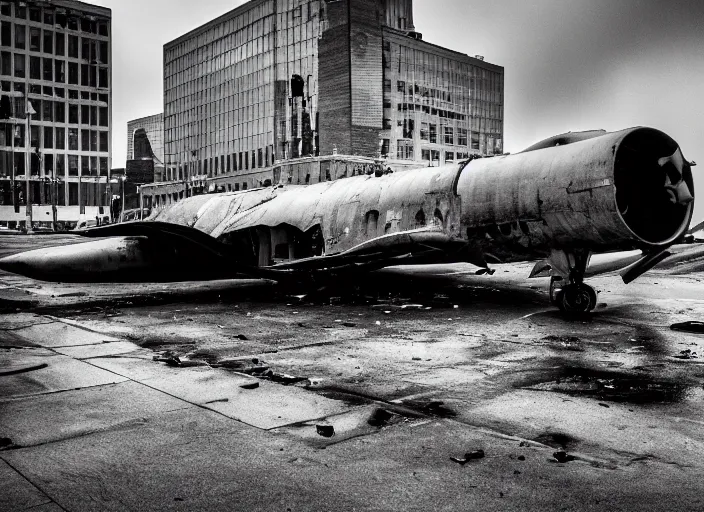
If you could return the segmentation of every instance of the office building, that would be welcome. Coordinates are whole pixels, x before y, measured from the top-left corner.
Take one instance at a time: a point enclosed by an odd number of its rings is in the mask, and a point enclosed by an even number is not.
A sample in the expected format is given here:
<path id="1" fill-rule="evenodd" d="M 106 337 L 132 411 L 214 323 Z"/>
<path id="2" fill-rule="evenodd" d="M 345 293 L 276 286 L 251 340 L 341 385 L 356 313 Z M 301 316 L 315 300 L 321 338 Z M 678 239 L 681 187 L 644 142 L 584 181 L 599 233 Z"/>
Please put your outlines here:
<path id="1" fill-rule="evenodd" d="M 385 166 L 411 162 L 420 167 L 462 160 L 472 153 L 491 155 L 503 152 L 503 67 L 425 42 L 414 24 L 412 0 L 253 0 L 164 45 L 164 110 L 165 180 L 169 185 L 167 197 L 188 195 L 189 183 L 227 182 L 232 188 L 260 186 L 273 178 L 273 169 L 290 160 L 311 159 L 313 167 L 322 165 L 315 158 L 329 160 L 329 156 L 385 160 Z M 311 182 L 321 179 L 322 173 L 310 172 Z"/>
<path id="2" fill-rule="evenodd" d="M 110 194 L 108 182 L 111 162 L 111 9 L 71 0 L 20 1 L 0 1 L 0 223 L 17 226 L 24 223 L 27 211 L 26 204 L 30 200 L 32 221 L 36 224 L 49 224 L 54 220 L 68 227 L 83 217 L 91 219 L 104 213 L 104 207 L 109 204 Z"/>

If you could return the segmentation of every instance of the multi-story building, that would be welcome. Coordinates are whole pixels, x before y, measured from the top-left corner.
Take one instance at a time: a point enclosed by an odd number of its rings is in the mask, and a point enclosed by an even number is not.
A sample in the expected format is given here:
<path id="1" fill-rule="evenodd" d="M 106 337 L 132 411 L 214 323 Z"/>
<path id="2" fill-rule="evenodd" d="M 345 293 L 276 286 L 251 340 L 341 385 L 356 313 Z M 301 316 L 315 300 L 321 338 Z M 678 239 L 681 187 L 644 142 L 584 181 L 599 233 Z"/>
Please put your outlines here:
<path id="1" fill-rule="evenodd" d="M 130 180 L 130 167 L 139 167 L 139 180 L 144 177 L 145 162 L 151 161 L 152 181 L 163 181 L 164 163 L 164 123 L 163 114 L 157 114 L 152 116 L 145 117 L 129 121 L 127 127 L 127 176 Z"/>
<path id="2" fill-rule="evenodd" d="M 164 45 L 164 132 L 167 197 L 188 195 L 188 182 L 232 182 L 232 188 L 259 186 L 272 176 L 273 164 L 308 157 L 326 158 L 332 155 L 403 161 L 427 166 L 460 160 L 472 153 L 491 155 L 503 152 L 503 67 L 424 42 L 414 26 L 412 0 L 254 0 Z"/>
<path id="3" fill-rule="evenodd" d="M 80 219 L 108 215 L 104 208 L 110 203 L 109 174 L 111 162 L 111 13 L 109 9 L 71 0 L 0 1 L 0 224 L 23 225 L 29 212 L 35 224 L 47 224 L 55 220 L 66 225 L 74 224 Z"/>

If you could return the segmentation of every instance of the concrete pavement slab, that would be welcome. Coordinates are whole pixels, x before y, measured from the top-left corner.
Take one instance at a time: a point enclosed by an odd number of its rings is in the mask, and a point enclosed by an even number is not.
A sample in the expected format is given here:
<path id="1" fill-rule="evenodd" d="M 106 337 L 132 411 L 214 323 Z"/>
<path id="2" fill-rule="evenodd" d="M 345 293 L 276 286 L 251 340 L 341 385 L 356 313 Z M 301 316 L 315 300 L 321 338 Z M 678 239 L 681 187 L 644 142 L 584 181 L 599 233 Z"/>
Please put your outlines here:
<path id="1" fill-rule="evenodd" d="M 13 331 L 20 336 L 26 339 L 42 346 L 51 348 L 94 344 L 98 344 L 108 341 L 121 341 L 114 337 L 58 322 L 31 325 L 23 329 Z"/>
<path id="2" fill-rule="evenodd" d="M 127 354 L 139 351 L 145 355 L 151 357 L 154 352 L 145 350 L 133 343 L 125 341 L 116 341 L 114 342 L 104 342 L 100 344 L 54 348 L 55 352 L 77 359 L 86 359 Z"/>
<path id="3" fill-rule="evenodd" d="M 648 461 L 614 470 L 591 462 L 579 460 L 565 464 L 551 463 L 553 448 L 519 445 L 519 440 L 503 438 L 450 420 L 405 424 L 383 430 L 379 435 L 360 437 L 319 450 L 307 446 L 289 435 L 260 431 L 198 408 L 168 413 L 132 427 L 9 452 L 2 455 L 64 509 L 72 511 L 238 510 L 257 511 L 395 511 L 462 510 L 514 511 L 537 510 L 701 510 L 703 485 L 694 478 L 696 471 Z M 451 461 L 449 457 L 482 448 L 487 456 L 463 466 Z"/>
<path id="4" fill-rule="evenodd" d="M 18 350 L 0 351 L 0 368 L 14 366 L 19 361 L 28 367 L 46 365 L 46 367 L 20 374 L 0 377 L 0 401 L 14 397 L 34 395 L 123 382 L 128 379 L 68 357 L 44 351 L 17 349 Z"/>
<path id="5" fill-rule="evenodd" d="M 0 458 L 0 510 L 6 511 L 17 510 L 23 510 L 49 503 L 51 501 L 47 496 L 28 481 L 16 471 L 8 464 Z"/>
<path id="6" fill-rule="evenodd" d="M 144 359 L 130 358 L 90 359 L 91 364 L 114 372 L 189 402 L 205 406 L 226 416 L 263 429 L 268 429 L 340 413 L 350 409 L 344 402 L 329 399 L 297 387 L 285 386 L 223 370 L 206 367 L 186 368 L 176 368 Z M 256 389 L 244 389 L 239 386 L 253 383 L 260 384 Z"/>
<path id="7" fill-rule="evenodd" d="M 336 414 L 349 410 L 350 406 L 341 401 L 329 399 L 297 387 L 288 386 L 262 381 L 259 387 L 252 390 L 248 390 L 237 387 L 230 388 L 226 401 L 207 403 L 207 407 L 229 417 L 262 429 L 270 429 Z M 179 391 L 174 389 L 174 393 L 178 396 Z"/>
<path id="8" fill-rule="evenodd" d="M 94 387 L 56 394 L 35 396 L 14 400 L 0 401 L 0 437 L 10 438 L 14 445 L 23 447 L 56 441 L 143 421 L 147 418 L 170 411 L 195 407 L 182 401 L 134 382 L 124 382 L 119 384 Z"/>
<path id="9" fill-rule="evenodd" d="M 626 462 L 644 457 L 678 466 L 704 467 L 704 422 L 683 421 L 663 415 L 652 409 L 637 408 L 625 403 L 604 403 L 588 398 L 538 391 L 519 390 L 491 400 L 478 407 L 464 411 L 460 410 L 460 416 L 470 421 L 491 425 L 527 438 L 545 437 L 556 433 L 568 440 L 571 449 L 579 451 L 586 450 Z"/>

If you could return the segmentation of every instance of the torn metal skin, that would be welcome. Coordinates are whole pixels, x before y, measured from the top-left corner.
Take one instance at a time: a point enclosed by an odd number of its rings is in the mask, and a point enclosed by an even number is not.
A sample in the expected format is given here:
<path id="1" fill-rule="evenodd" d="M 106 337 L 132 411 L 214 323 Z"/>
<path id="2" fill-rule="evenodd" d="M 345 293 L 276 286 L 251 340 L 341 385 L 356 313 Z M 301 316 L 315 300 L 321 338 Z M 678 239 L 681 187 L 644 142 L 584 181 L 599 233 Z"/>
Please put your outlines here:
<path id="1" fill-rule="evenodd" d="M 190 197 L 154 214 L 148 221 L 122 224 L 87 230 L 85 236 L 114 238 L 64 248 L 33 251 L 0 260 L 0 268 L 47 280 L 116 281 L 208 279 L 246 275 L 284 279 L 366 271 L 403 263 L 469 262 L 486 269 L 488 262 L 512 262 L 541 259 L 533 273 L 550 268 L 554 301 L 566 312 L 585 312 L 595 307 L 596 294 L 583 282 L 592 253 L 641 249 L 641 255 L 627 270 L 624 280 L 632 280 L 652 266 L 687 230 L 693 211 L 693 184 L 691 168 L 675 141 L 662 132 L 648 128 L 635 128 L 617 132 L 591 131 L 552 137 L 518 154 L 484 158 L 438 168 L 424 168 L 380 176 L 359 176 L 308 186 L 279 185 L 272 188 Z"/>

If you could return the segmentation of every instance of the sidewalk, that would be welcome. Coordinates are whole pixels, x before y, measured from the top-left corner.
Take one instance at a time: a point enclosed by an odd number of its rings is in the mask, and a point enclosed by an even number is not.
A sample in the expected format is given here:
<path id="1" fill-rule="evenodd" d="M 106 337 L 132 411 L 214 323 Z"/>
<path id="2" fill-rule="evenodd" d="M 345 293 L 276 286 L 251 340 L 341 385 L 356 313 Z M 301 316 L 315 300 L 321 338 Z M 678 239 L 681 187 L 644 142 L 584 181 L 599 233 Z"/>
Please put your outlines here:
<path id="1" fill-rule="evenodd" d="M 380 408 L 391 404 L 330 399 L 301 386 L 286 386 L 215 368 L 173 368 L 152 360 L 152 353 L 124 340 L 85 329 L 75 322 L 30 314 L 0 315 L 0 476 L 0 510 L 66 511 L 101 510 L 270 510 L 274 511 L 507 510 L 663 509 L 693 510 L 701 504 L 701 489 L 690 484 L 701 469 L 653 463 L 616 466 L 608 461 L 585 459 L 563 464 L 555 463 L 550 446 L 508 436 L 453 420 L 395 414 L 386 426 L 368 424 Z M 471 450 L 484 449 L 487 458 L 461 466 L 449 458 Z M 328 438 L 318 434 L 318 424 L 334 428 L 336 435 Z M 677 493 L 670 486 L 679 480 Z"/>

